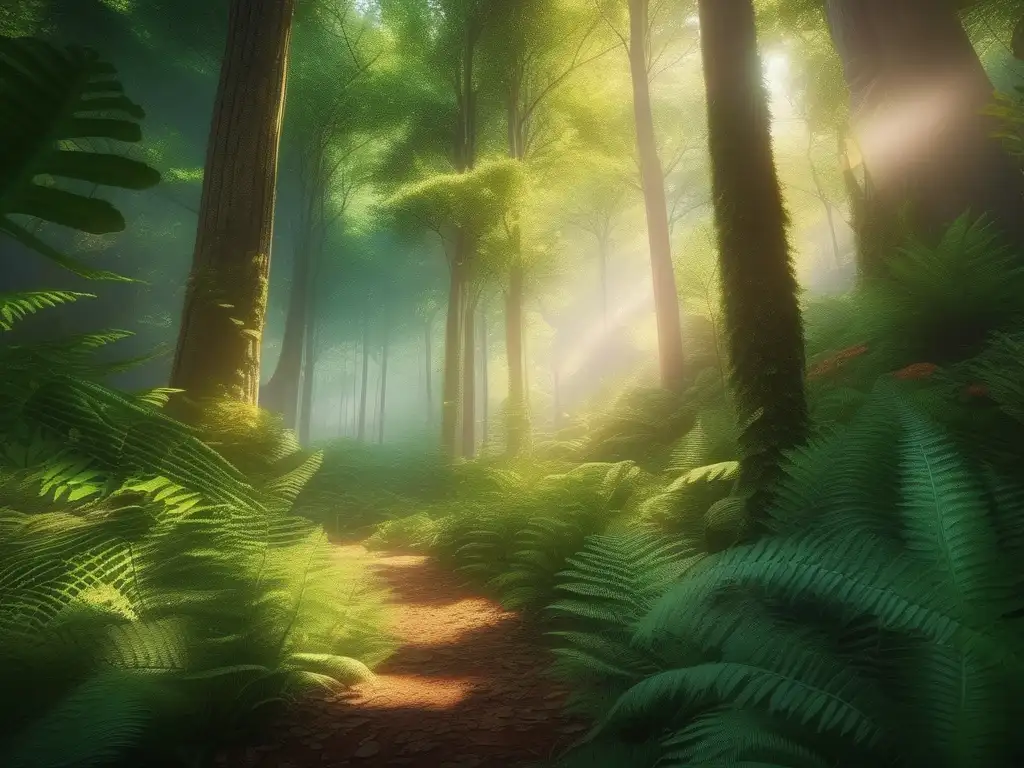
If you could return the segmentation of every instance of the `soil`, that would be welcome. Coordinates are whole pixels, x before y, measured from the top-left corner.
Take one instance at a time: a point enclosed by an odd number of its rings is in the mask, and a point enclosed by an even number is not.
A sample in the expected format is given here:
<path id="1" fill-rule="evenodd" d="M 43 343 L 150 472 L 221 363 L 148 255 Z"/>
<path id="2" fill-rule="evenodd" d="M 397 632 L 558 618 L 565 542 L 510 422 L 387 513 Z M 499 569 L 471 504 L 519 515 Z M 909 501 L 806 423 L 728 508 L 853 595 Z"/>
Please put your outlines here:
<path id="1" fill-rule="evenodd" d="M 547 663 L 538 633 L 525 625 L 518 615 L 459 587 L 457 578 L 422 556 L 369 552 L 358 544 L 338 547 L 339 556 L 362 558 L 392 592 L 394 631 L 401 644 L 394 654 L 376 670 L 377 678 L 336 696 L 312 700 L 297 707 L 268 735 L 267 744 L 219 759 L 219 764 L 249 768 L 300 768 L 344 766 L 431 768 L 513 768 L 538 764 L 554 756 L 582 734 L 587 726 L 562 714 L 565 693 L 542 674 Z"/>

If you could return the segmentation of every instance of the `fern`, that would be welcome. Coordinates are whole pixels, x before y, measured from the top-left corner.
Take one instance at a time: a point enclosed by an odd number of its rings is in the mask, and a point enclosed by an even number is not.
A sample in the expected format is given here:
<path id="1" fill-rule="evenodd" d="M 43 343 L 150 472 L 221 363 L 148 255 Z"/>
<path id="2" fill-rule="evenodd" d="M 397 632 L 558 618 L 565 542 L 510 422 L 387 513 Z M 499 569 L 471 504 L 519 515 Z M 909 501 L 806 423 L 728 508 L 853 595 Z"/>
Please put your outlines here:
<path id="1" fill-rule="evenodd" d="M 622 607 L 636 587 L 609 581 L 593 611 L 585 603 L 576 610 L 604 627 L 636 627 L 617 647 L 619 663 L 589 667 L 597 686 L 622 691 L 586 740 L 597 749 L 640 738 L 657 747 L 659 765 L 769 764 L 858 766 L 873 762 L 884 765 L 978 766 L 1011 764 L 1018 744 L 1010 728 L 1024 682 L 1024 642 L 1012 618 L 1023 609 L 1014 562 L 1021 554 L 1019 538 L 1003 541 L 994 526 L 1021 518 L 1022 490 L 1002 479 L 997 485 L 960 456 L 954 441 L 895 389 L 882 386 L 850 425 L 794 453 L 776 498 L 776 535 L 705 558 L 663 594 L 632 625 L 629 611 L 605 609 L 602 598 Z M 651 665 L 626 688 L 621 660 L 638 654 Z M 612 579 L 624 564 L 599 563 L 595 578 Z"/>
<path id="2" fill-rule="evenodd" d="M 0 295 L 0 330 L 7 331 L 12 330 L 15 324 L 30 315 L 46 309 L 75 302 L 83 298 L 95 298 L 94 294 L 68 291 L 32 291 Z"/>

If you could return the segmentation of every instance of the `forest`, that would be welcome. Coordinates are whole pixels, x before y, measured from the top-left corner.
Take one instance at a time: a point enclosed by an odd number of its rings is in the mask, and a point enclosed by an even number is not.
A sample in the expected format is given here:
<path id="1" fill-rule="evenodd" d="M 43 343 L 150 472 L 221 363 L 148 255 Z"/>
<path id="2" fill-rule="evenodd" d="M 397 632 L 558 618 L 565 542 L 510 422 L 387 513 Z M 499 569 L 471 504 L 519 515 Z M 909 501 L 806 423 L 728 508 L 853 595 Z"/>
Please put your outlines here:
<path id="1" fill-rule="evenodd" d="M 0 0 L 0 758 L 1 768 L 297 768 L 362 765 L 425 768 L 1010 768 L 1024 764 L 1024 208 L 1024 0 Z"/>

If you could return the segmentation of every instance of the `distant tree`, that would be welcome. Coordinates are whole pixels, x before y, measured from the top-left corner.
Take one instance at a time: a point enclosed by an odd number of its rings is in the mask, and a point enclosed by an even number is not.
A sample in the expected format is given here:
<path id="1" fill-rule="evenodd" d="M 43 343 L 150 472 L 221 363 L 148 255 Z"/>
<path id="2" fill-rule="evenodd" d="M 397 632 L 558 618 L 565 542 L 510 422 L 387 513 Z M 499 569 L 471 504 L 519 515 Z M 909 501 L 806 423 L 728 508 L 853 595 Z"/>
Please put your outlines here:
<path id="1" fill-rule="evenodd" d="M 371 68 L 381 54 L 372 40 L 370 25 L 349 3 L 326 3 L 321 0 L 306 0 L 308 7 L 301 22 L 297 22 L 293 43 L 294 63 L 290 70 L 282 155 L 291 167 L 290 180 L 296 189 L 298 202 L 294 233 L 292 277 L 281 353 L 272 377 L 263 389 L 261 403 L 280 413 L 286 426 L 296 428 L 303 360 L 308 367 L 312 343 L 310 321 L 316 315 L 314 283 L 325 256 L 323 244 L 330 228 L 339 223 L 358 191 L 367 182 L 366 165 L 358 156 L 368 142 L 365 131 L 386 126 L 369 125 L 374 120 L 364 105 L 376 93 L 369 79 Z"/>

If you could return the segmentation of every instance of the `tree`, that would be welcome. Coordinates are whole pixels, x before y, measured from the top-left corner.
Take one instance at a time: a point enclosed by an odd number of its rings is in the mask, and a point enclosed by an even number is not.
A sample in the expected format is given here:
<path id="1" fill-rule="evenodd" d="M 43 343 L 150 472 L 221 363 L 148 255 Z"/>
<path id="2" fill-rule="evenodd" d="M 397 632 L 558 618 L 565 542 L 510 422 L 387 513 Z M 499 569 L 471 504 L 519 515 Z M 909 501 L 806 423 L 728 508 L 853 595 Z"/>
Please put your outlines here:
<path id="1" fill-rule="evenodd" d="M 756 515 L 761 513 L 769 487 L 779 473 L 782 453 L 805 439 L 807 418 L 804 390 L 805 363 L 802 324 L 786 229 L 787 221 L 773 159 L 769 114 L 757 41 L 752 0 L 699 0 L 702 57 L 707 101 L 711 171 L 726 328 L 732 373 L 732 383 L 740 422 L 746 425 L 741 440 L 741 484 L 751 493 L 749 509 Z"/>
<path id="2" fill-rule="evenodd" d="M 595 0 L 612 30 L 627 52 L 631 77 L 635 133 L 646 216 L 658 336 L 659 362 L 662 387 L 676 391 L 684 387 L 685 377 L 679 303 L 672 260 L 670 229 L 663 168 L 658 152 L 651 98 L 650 82 L 655 58 L 652 54 L 652 29 L 654 25 L 651 0 L 626 0 L 628 15 L 628 32 L 619 31 L 613 21 L 613 13 L 605 7 L 607 0 Z M 656 7 L 661 10 L 665 3 L 661 3 Z"/>
<path id="3" fill-rule="evenodd" d="M 509 158 L 521 164 L 533 159 L 545 139 L 542 118 L 543 107 L 574 72 L 605 54 L 609 49 L 598 45 L 594 51 L 596 21 L 573 5 L 535 0 L 511 0 L 498 7 L 492 19 L 487 45 L 491 75 L 499 90 L 505 107 L 506 149 Z M 506 409 L 506 453 L 514 456 L 521 451 L 529 432 L 529 423 L 523 330 L 523 311 L 528 262 L 524 255 L 521 205 L 509 209 L 506 231 L 505 340 L 509 382 Z"/>
<path id="4" fill-rule="evenodd" d="M 253 404 L 257 403 L 260 371 L 260 350 L 265 319 L 275 198 L 279 139 L 294 0 L 232 0 L 229 15 L 229 30 L 211 126 L 195 247 L 171 378 L 171 386 L 185 390 L 191 400 L 223 396 Z"/>
<path id="5" fill-rule="evenodd" d="M 1024 246 L 1024 178 L 994 136 L 996 128 L 992 118 L 982 113 L 992 98 L 993 87 L 965 31 L 953 2 L 925 3 L 918 0 L 826 0 L 825 9 L 831 35 L 842 62 L 851 100 L 852 127 L 865 165 L 869 190 L 889 217 L 901 214 L 906 226 L 924 238 L 934 241 L 963 213 L 988 214 L 1015 244 Z"/>
<path id="6" fill-rule="evenodd" d="M 608 331 L 609 306 L 608 263 L 618 219 L 631 202 L 627 170 L 622 165 L 595 153 L 588 158 L 587 173 L 578 194 L 574 195 L 575 203 L 569 207 L 568 220 L 572 225 L 593 236 L 596 242 L 599 271 L 599 288 L 604 328 Z"/>
<path id="7" fill-rule="evenodd" d="M 382 0 L 382 15 L 398 38 L 405 53 L 407 70 L 402 73 L 402 86 L 413 99 L 406 107 L 407 118 L 404 140 L 394 142 L 390 155 L 382 165 L 383 173 L 403 182 L 441 180 L 452 170 L 456 174 L 471 173 L 476 163 L 479 135 L 478 85 L 475 70 L 479 41 L 491 6 L 482 0 L 417 0 L 413 2 Z M 457 454 L 459 417 L 462 409 L 462 370 L 466 274 L 472 261 L 474 241 L 479 234 L 463 232 L 460 224 L 461 214 L 448 221 L 435 220 L 425 226 L 441 236 L 449 269 L 449 284 L 445 331 L 441 444 L 451 457 Z"/>
<path id="8" fill-rule="evenodd" d="M 293 247 L 293 274 L 281 352 L 274 374 L 263 390 L 263 405 L 281 413 L 285 426 L 293 428 L 306 418 L 298 419 L 299 383 L 304 365 L 310 368 L 311 322 L 316 313 L 314 286 L 324 253 L 323 245 L 329 229 L 341 219 L 359 188 L 367 179 L 357 156 L 368 141 L 357 132 L 366 126 L 366 101 L 374 89 L 365 87 L 367 73 L 380 54 L 365 52 L 368 24 L 350 5 L 329 6 L 317 1 L 296 26 L 294 44 L 298 62 L 289 73 L 288 108 L 284 133 L 285 157 L 291 160 L 298 201 Z"/>

